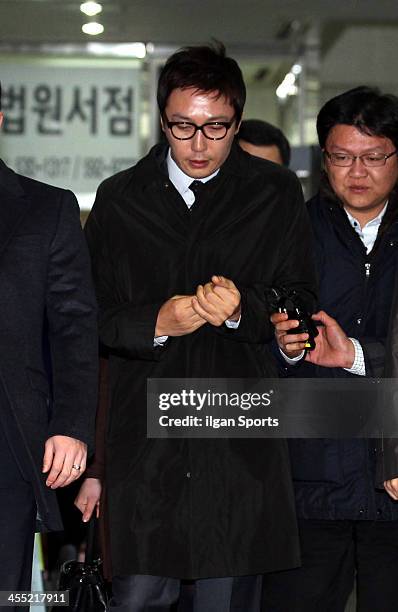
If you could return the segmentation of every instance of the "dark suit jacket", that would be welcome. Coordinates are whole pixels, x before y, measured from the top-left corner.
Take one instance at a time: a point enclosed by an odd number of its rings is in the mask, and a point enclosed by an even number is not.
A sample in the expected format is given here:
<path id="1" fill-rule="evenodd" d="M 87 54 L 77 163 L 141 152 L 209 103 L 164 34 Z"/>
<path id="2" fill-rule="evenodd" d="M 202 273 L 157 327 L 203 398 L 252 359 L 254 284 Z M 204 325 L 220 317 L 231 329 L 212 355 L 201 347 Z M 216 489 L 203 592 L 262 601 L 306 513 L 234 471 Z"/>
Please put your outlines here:
<path id="1" fill-rule="evenodd" d="M 80 439 L 92 447 L 97 385 L 97 362 L 96 309 L 85 242 L 80 226 L 78 205 L 72 193 L 17 175 L 0 160 L 0 420 L 12 450 L 26 478 L 32 482 L 37 502 L 40 529 L 62 529 L 55 498 L 55 492 L 47 488 L 41 470 L 45 441 L 51 436 L 58 434 Z"/>
<path id="2" fill-rule="evenodd" d="M 149 574 L 190 578 L 242 575 L 292 567 L 300 563 L 286 443 L 282 440 L 224 440 L 148 439 L 146 435 L 146 378 L 189 377 L 276 377 L 276 368 L 266 343 L 274 337 L 264 287 L 281 284 L 298 290 L 310 303 L 313 299 L 314 283 L 309 225 L 298 180 L 284 168 L 234 149 L 216 177 L 204 185 L 203 192 L 191 213 L 163 170 L 166 148 L 159 145 L 134 167 L 108 179 L 98 190 L 97 199 L 86 226 L 100 308 L 100 337 L 109 350 L 110 409 L 106 451 L 106 468 L 113 574 Z M 222 274 L 238 283 L 242 297 L 242 317 L 238 330 L 205 325 L 192 334 L 170 338 L 163 348 L 154 348 L 153 340 L 157 315 L 161 304 L 175 294 L 193 294 L 198 284 L 208 282 L 212 274 Z"/>

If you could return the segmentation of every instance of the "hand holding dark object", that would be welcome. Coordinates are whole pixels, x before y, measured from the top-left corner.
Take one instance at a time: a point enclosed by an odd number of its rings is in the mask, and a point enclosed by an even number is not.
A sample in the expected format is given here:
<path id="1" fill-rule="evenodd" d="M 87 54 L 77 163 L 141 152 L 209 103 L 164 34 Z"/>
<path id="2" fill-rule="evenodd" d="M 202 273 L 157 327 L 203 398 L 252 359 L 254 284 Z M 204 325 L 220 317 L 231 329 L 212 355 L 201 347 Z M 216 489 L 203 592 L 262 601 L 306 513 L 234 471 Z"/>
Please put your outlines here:
<path id="1" fill-rule="evenodd" d="M 310 351 L 315 349 L 315 338 L 318 334 L 317 327 L 311 318 L 311 314 L 306 309 L 296 291 L 283 288 L 271 288 L 268 294 L 268 298 L 271 304 L 275 304 L 275 309 L 280 313 L 287 314 L 288 321 L 297 321 L 299 324 L 286 330 L 286 334 L 309 334 L 304 348 Z"/>
<path id="2" fill-rule="evenodd" d="M 315 350 L 315 338 L 319 332 L 310 314 L 305 308 L 299 296 L 296 291 L 283 288 L 272 288 L 267 291 L 267 298 L 270 305 L 276 311 L 271 317 L 271 321 L 275 327 L 275 331 L 278 344 L 282 351 L 288 356 L 293 358 L 299 355 L 303 350 L 310 351 Z"/>
<path id="3" fill-rule="evenodd" d="M 74 503 L 77 508 L 81 511 L 83 522 L 88 522 L 95 510 L 97 519 L 99 517 L 100 507 L 100 500 L 102 489 L 101 479 L 88 477 L 84 479 Z"/>
<path id="4" fill-rule="evenodd" d="M 354 362 L 355 356 L 355 349 L 353 344 L 336 320 L 331 317 L 324 311 L 320 311 L 313 315 L 313 319 L 320 322 L 322 325 L 319 329 L 319 334 L 316 340 L 316 346 L 314 350 L 306 355 L 305 359 L 314 364 L 326 367 L 334 367 L 351 368 Z"/>
<path id="5" fill-rule="evenodd" d="M 302 354 L 306 350 L 305 346 L 308 340 L 308 333 L 299 334 L 295 332 L 299 323 L 297 320 L 289 320 L 287 314 L 276 312 L 271 315 L 270 319 L 275 328 L 275 336 L 279 347 L 286 356 L 290 358 L 295 358 Z"/>

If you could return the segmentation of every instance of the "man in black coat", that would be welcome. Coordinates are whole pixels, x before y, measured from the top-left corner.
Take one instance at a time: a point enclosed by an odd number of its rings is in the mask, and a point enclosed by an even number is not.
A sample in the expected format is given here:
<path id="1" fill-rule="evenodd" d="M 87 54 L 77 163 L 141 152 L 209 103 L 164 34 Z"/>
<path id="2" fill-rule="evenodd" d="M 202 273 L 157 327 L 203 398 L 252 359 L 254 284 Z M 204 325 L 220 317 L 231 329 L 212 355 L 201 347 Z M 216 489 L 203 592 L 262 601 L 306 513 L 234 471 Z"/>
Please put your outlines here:
<path id="1" fill-rule="evenodd" d="M 386 344 L 397 265 L 398 230 L 398 98 L 367 87 L 359 87 L 330 100 L 320 111 L 317 121 L 319 142 L 324 154 L 324 174 L 319 194 L 309 202 L 308 207 L 315 237 L 315 252 L 320 282 L 320 306 L 323 310 L 313 316 L 321 322 L 315 350 L 307 354 L 306 362 L 296 367 L 295 374 L 301 377 L 342 378 L 362 376 L 378 377 L 384 375 Z M 377 490 L 377 444 L 370 440 L 291 440 L 290 447 L 302 552 L 302 568 L 268 575 L 264 582 L 264 612 L 343 612 L 356 575 L 358 609 L 362 612 L 395 612 L 398 571 L 398 511 L 396 481 L 385 482 L 385 489 Z M 285 315 L 274 315 L 279 345 L 287 356 L 298 358 L 306 335 L 285 334 L 299 323 L 285 320 Z M 385 470 L 386 477 L 390 479 L 398 474 Z"/>
<path id="2" fill-rule="evenodd" d="M 308 223 L 297 178 L 284 167 L 248 155 L 232 143 L 240 123 L 245 97 L 245 88 L 240 69 L 221 47 L 188 47 L 171 56 L 159 76 L 158 99 L 162 125 L 168 144 L 156 146 L 135 166 L 107 180 L 100 187 L 86 228 L 100 310 L 100 337 L 110 354 L 109 377 L 110 410 L 106 448 L 106 474 L 114 597 L 110 608 L 116 611 L 168 610 L 178 598 L 181 579 L 196 579 L 194 608 L 198 612 L 225 612 L 236 609 L 255 610 L 253 587 L 257 581 L 245 577 L 266 571 L 296 566 L 299 562 L 287 450 L 284 440 L 212 439 L 148 439 L 146 435 L 146 382 L 148 378 L 273 377 L 277 371 L 266 343 L 274 337 L 264 288 L 279 284 L 294 288 L 311 304 L 314 298 L 314 283 Z"/>
<path id="3" fill-rule="evenodd" d="M 61 530 L 62 526 L 57 506 L 55 489 L 67 485 L 77 479 L 86 468 L 87 446 L 91 447 L 96 405 L 98 343 L 97 339 L 95 298 L 90 277 L 89 257 L 80 225 L 78 204 L 72 193 L 17 175 L 0 160 L 0 334 L 2 354 L 0 368 L 0 591 L 30 590 L 34 530 Z"/>

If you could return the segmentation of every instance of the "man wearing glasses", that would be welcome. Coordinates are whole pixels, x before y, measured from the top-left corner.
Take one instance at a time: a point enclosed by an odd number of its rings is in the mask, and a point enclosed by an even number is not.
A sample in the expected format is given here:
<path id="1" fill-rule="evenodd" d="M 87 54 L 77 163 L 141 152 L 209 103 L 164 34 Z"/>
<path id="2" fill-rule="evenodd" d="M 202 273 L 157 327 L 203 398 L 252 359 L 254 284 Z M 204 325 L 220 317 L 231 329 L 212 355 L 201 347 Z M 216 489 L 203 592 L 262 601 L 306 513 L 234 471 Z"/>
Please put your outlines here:
<path id="1" fill-rule="evenodd" d="M 274 337 L 264 290 L 277 284 L 296 289 L 308 303 L 312 304 L 314 280 L 308 222 L 298 181 L 287 169 L 244 153 L 234 143 L 245 101 L 245 87 L 240 69 L 221 46 L 183 48 L 168 59 L 160 75 L 158 87 L 159 118 L 168 144 L 157 145 L 134 167 L 106 180 L 100 187 L 86 227 L 100 309 L 100 337 L 110 354 L 110 414 L 107 442 L 107 500 L 109 507 L 113 590 L 112 611 L 169 611 L 179 597 L 181 579 L 195 580 L 194 612 L 256 611 L 256 574 L 298 566 L 299 559 L 287 449 L 283 440 L 207 439 L 148 439 L 146 435 L 146 382 L 148 378 L 272 377 L 277 373 L 266 343 Z"/>
<path id="2" fill-rule="evenodd" d="M 314 350 L 306 355 L 306 361 L 295 368 L 299 377 L 330 377 L 383 376 L 385 350 L 397 265 L 398 227 L 398 158 L 398 98 L 367 87 L 359 87 L 327 101 L 318 116 L 317 123 L 319 142 L 324 154 L 324 172 L 319 193 L 308 205 L 315 237 L 315 251 L 320 283 L 320 312 L 313 316 L 322 323 Z M 385 490 L 377 488 L 375 443 L 369 440 L 292 440 L 290 445 L 302 554 L 302 568 L 267 576 L 264 583 L 263 612 L 343 612 L 356 575 L 358 609 L 362 612 L 396 612 L 396 584 L 398 577 L 398 500 L 397 472 L 387 475 L 393 479 L 384 483 Z M 305 335 L 286 335 L 287 330 L 297 327 L 298 321 L 286 321 L 284 315 L 273 315 L 280 347 L 287 356 L 297 358 L 303 350 Z"/>

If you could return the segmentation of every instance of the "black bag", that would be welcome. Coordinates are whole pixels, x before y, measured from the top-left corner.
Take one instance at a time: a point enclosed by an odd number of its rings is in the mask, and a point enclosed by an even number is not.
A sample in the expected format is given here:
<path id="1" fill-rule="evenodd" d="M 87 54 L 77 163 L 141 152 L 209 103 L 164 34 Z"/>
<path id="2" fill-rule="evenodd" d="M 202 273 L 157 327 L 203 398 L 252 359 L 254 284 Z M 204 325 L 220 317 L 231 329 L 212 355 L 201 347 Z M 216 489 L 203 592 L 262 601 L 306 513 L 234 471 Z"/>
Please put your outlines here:
<path id="1" fill-rule="evenodd" d="M 102 573 L 102 561 L 98 558 L 94 559 L 94 543 L 96 522 L 93 516 L 88 524 L 87 533 L 87 544 L 85 558 L 85 562 L 80 562 L 75 560 L 67 561 L 62 565 L 59 580 L 59 590 L 65 591 L 69 591 L 69 605 L 62 608 L 66 612 L 104 612 L 108 610 L 107 604 L 108 602 L 107 592 Z"/>

